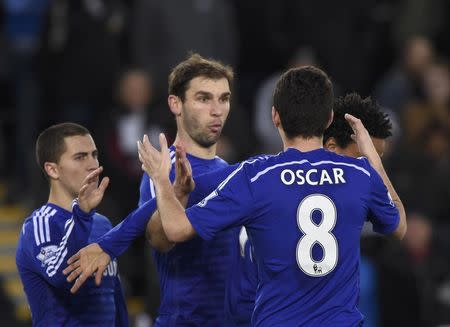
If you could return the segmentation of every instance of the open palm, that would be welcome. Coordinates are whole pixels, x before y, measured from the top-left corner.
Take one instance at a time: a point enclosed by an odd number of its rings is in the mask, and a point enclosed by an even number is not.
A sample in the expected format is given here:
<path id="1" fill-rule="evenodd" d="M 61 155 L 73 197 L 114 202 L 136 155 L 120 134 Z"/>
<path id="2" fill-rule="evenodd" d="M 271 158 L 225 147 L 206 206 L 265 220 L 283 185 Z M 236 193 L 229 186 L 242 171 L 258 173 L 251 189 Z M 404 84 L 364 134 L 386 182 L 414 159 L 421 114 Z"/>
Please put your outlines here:
<path id="1" fill-rule="evenodd" d="M 93 243 L 81 249 L 67 261 L 68 265 L 63 272 L 64 275 L 68 275 L 67 280 L 69 282 L 75 281 L 75 282 L 71 289 L 71 293 L 76 293 L 80 287 L 84 284 L 87 279 L 95 273 L 95 279 L 96 285 L 100 285 L 103 274 L 111 260 L 110 256 L 102 250 L 100 246 L 96 243 Z"/>
<path id="2" fill-rule="evenodd" d="M 88 212 L 97 207 L 100 203 L 103 198 L 106 189 L 109 183 L 109 178 L 105 176 L 102 180 L 100 184 L 98 184 L 99 176 L 103 170 L 103 167 L 99 167 L 88 175 L 84 180 L 81 188 L 78 195 L 78 202 L 79 206 L 83 211 Z"/>
<path id="3" fill-rule="evenodd" d="M 158 151 L 150 142 L 147 136 L 148 135 L 144 135 L 142 142 L 138 140 L 138 147 L 139 159 L 142 164 L 142 169 L 149 174 L 149 175 L 155 183 L 160 180 L 168 177 L 172 166 L 166 139 L 164 134 L 160 133 L 159 139 L 161 151 Z"/>

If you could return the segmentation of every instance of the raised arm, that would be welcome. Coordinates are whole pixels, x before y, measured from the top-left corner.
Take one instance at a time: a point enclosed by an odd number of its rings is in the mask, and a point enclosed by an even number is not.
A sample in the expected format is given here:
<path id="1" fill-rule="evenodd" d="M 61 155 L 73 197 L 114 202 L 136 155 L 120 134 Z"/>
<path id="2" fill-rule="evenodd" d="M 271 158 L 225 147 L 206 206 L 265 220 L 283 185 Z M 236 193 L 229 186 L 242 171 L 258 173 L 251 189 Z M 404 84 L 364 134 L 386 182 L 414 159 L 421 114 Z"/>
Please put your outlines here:
<path id="1" fill-rule="evenodd" d="M 393 186 L 385 170 L 381 160 L 375 148 L 368 132 L 362 123 L 361 120 L 349 114 L 345 114 L 345 118 L 353 130 L 354 133 L 351 138 L 357 143 L 361 154 L 365 156 L 374 169 L 378 172 L 390 194 L 393 201 L 399 212 L 400 220 L 397 228 L 392 234 L 401 240 L 404 237 L 407 227 L 405 210 L 403 204 Z"/>
<path id="2" fill-rule="evenodd" d="M 173 184 L 174 193 L 183 207 L 187 206 L 189 195 L 195 187 L 195 184 L 192 178 L 192 169 L 186 155 L 185 149 L 181 146 L 177 146 L 176 149 L 175 174 L 175 180 Z M 175 246 L 174 242 L 169 241 L 165 233 L 158 209 L 147 224 L 146 235 L 152 247 L 160 252 L 167 252 Z"/>
<path id="3" fill-rule="evenodd" d="M 177 242 L 184 241 L 194 236 L 195 232 L 185 213 L 184 208 L 177 198 L 173 187 L 170 181 L 169 176 L 171 166 L 171 162 L 166 139 L 164 134 L 160 134 L 161 153 L 150 144 L 148 137 L 144 136 L 143 142 L 138 142 L 139 157 L 142 164 L 142 168 L 151 176 L 155 184 L 158 209 L 161 219 L 162 226 L 169 242 Z"/>

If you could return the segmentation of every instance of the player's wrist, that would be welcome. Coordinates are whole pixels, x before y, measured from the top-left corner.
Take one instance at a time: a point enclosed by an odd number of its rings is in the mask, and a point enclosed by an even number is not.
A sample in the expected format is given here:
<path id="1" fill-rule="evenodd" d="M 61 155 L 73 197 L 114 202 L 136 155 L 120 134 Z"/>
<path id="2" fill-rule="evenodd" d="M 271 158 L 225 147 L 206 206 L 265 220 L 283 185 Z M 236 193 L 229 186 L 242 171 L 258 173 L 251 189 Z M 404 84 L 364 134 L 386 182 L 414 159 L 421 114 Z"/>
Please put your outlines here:
<path id="1" fill-rule="evenodd" d="M 158 186 L 161 187 L 165 188 L 169 187 L 172 188 L 172 185 L 170 180 L 168 176 L 157 176 L 159 177 L 155 178 L 155 186 L 158 187 Z"/>
<path id="2" fill-rule="evenodd" d="M 83 218 L 84 217 L 88 218 L 89 217 L 94 216 L 92 215 L 96 212 L 95 211 L 93 208 L 89 208 L 83 201 L 80 202 L 78 198 L 77 198 L 73 200 L 72 205 L 72 211 L 78 216 Z"/>

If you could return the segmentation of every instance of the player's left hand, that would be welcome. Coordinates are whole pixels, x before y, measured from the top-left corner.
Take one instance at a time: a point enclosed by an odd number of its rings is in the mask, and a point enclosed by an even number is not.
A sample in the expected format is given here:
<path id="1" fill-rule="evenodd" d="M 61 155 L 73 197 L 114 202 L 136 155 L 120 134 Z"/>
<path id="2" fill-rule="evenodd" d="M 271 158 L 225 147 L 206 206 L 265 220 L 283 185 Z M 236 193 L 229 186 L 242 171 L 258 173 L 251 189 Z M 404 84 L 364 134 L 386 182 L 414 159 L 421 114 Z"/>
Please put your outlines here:
<path id="1" fill-rule="evenodd" d="M 88 212 L 97 207 L 103 198 L 106 189 L 109 183 L 109 177 L 104 177 L 99 185 L 98 183 L 99 179 L 99 175 L 103 172 L 103 167 L 100 166 L 88 175 L 83 181 L 82 186 L 79 191 L 78 198 L 78 203 L 81 210 Z"/>
<path id="2" fill-rule="evenodd" d="M 158 151 L 150 142 L 147 135 L 144 135 L 142 142 L 138 141 L 138 145 L 139 159 L 142 164 L 142 169 L 149 174 L 155 184 L 157 184 L 160 180 L 169 179 L 169 175 L 171 168 L 171 161 L 168 148 L 167 141 L 165 136 L 162 132 L 159 136 L 159 139 L 161 151 Z"/>
<path id="3" fill-rule="evenodd" d="M 97 286 L 100 285 L 103 274 L 111 260 L 110 256 L 102 250 L 102 248 L 97 243 L 93 243 L 81 249 L 67 261 L 68 265 L 63 271 L 63 275 L 69 275 L 66 280 L 69 282 L 75 281 L 75 282 L 71 289 L 71 293 L 76 293 L 80 287 L 84 284 L 87 279 L 95 273 L 95 282 Z"/>

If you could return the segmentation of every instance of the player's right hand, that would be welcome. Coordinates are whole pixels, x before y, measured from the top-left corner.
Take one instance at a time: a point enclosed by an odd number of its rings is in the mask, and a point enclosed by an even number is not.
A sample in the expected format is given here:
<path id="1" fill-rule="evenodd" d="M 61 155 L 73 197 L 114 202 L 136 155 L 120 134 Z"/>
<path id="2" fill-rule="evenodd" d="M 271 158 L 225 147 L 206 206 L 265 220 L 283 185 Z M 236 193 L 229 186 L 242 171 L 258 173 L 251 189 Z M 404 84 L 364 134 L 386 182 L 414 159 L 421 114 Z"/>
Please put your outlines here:
<path id="1" fill-rule="evenodd" d="M 103 198 L 104 193 L 109 183 L 109 177 L 104 177 L 99 185 L 98 183 L 99 179 L 99 175 L 103 172 L 103 167 L 99 167 L 93 171 L 83 180 L 82 185 L 79 191 L 78 198 L 78 203 L 81 210 L 88 212 L 97 207 L 100 203 Z"/>
<path id="2" fill-rule="evenodd" d="M 75 282 L 71 289 L 71 293 L 76 293 L 81 286 L 85 283 L 85 281 L 95 273 L 95 282 L 97 286 L 100 285 L 103 274 L 111 260 L 110 256 L 102 250 L 100 246 L 96 243 L 93 243 L 81 249 L 67 261 L 68 266 L 63 271 L 63 275 L 69 275 L 66 280 L 69 282 L 75 281 Z"/>

